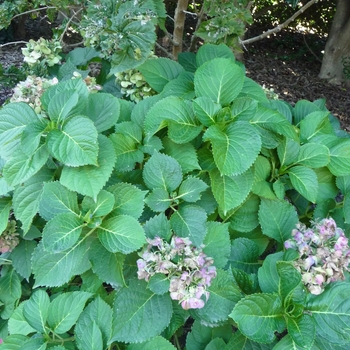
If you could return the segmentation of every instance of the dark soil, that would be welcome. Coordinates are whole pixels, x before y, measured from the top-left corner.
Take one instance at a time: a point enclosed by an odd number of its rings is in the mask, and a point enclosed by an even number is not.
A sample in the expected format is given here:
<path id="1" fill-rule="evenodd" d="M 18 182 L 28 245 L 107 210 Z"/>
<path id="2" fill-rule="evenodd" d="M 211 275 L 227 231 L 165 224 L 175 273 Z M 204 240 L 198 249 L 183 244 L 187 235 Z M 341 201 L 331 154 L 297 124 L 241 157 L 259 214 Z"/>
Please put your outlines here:
<path id="1" fill-rule="evenodd" d="M 283 99 L 294 105 L 298 100 L 303 99 L 312 101 L 321 98 L 325 98 L 327 107 L 340 121 L 343 128 L 350 132 L 350 89 L 343 86 L 331 85 L 325 81 L 318 78 L 321 65 L 322 52 L 326 39 L 313 34 L 304 34 L 296 31 L 284 30 L 272 37 L 261 40 L 247 46 L 244 52 L 244 61 L 248 76 L 260 84 L 272 89 Z M 5 68 L 13 64 L 20 65 L 23 59 L 20 49 L 24 44 L 0 48 L 0 62 Z M 26 20 L 26 39 L 32 38 L 37 39 L 41 36 L 50 37 L 50 26 L 42 19 Z M 0 85 L 0 106 L 11 94 L 11 90 L 7 89 Z M 265 28 L 251 28 L 245 37 L 249 38 L 262 33 Z"/>

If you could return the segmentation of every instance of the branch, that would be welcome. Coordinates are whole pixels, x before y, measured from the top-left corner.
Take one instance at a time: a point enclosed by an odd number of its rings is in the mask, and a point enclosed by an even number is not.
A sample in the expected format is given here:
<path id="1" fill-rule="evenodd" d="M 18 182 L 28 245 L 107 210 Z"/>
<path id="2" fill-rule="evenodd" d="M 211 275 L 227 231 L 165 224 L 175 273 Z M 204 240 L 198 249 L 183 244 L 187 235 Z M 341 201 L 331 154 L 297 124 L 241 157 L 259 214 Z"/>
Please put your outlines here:
<path id="1" fill-rule="evenodd" d="M 36 9 L 26 11 L 21 13 L 14 16 L 13 16 L 11 20 L 12 20 L 18 17 L 31 13 L 40 11 L 50 9 L 57 9 L 57 7 L 53 6 L 48 6 L 44 7 Z"/>
<path id="2" fill-rule="evenodd" d="M 70 23 L 72 22 L 75 17 L 77 17 L 77 16 L 83 9 L 84 8 L 80 8 L 78 11 L 74 12 L 74 13 L 69 19 L 62 34 L 61 35 L 59 40 L 62 44 L 63 42 L 63 38 L 67 31 L 68 31 Z"/>
<path id="3" fill-rule="evenodd" d="M 178 54 L 182 52 L 183 36 L 184 28 L 185 16 L 185 12 L 187 9 L 189 0 L 178 0 L 177 6 L 175 11 L 174 22 L 174 27 L 173 38 L 174 42 L 173 49 L 173 55 L 176 60 L 178 56 Z"/>
<path id="4" fill-rule="evenodd" d="M 310 0 L 309 2 L 302 7 L 291 17 L 283 23 L 272 29 L 271 29 L 260 35 L 243 41 L 242 42 L 243 45 L 249 44 L 260 40 L 280 31 L 287 26 L 293 21 L 308 8 L 318 1 L 319 0 Z"/>
<path id="5" fill-rule="evenodd" d="M 14 42 L 11 42 L 3 44 L 0 45 L 0 49 L 1 48 L 5 46 L 11 45 L 24 44 L 28 44 L 28 42 L 26 41 L 18 41 Z"/>

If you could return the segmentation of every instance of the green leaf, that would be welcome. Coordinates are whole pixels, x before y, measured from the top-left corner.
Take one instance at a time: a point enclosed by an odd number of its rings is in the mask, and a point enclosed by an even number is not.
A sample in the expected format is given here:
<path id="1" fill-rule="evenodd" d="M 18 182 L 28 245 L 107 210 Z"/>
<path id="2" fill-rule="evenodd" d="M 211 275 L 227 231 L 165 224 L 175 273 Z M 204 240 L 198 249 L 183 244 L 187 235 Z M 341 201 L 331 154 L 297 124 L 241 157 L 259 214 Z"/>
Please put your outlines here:
<path id="1" fill-rule="evenodd" d="M 258 211 L 260 203 L 260 199 L 256 194 L 251 194 L 240 206 L 233 210 L 228 212 L 227 217 L 225 217 L 225 220 L 229 220 L 231 229 L 236 231 L 243 232 L 249 232 L 255 229 L 259 224 L 258 215 Z"/>
<path id="2" fill-rule="evenodd" d="M 200 47 L 195 57 L 196 58 L 196 62 L 198 67 L 209 61 L 210 61 L 216 58 L 226 58 L 234 62 L 235 61 L 235 57 L 232 50 L 226 45 L 224 44 L 215 45 L 215 44 L 206 43 L 206 44 Z"/>
<path id="3" fill-rule="evenodd" d="M 219 205 L 220 210 L 222 210 L 225 216 L 228 211 L 237 207 L 246 199 L 253 185 L 254 178 L 253 169 L 248 169 L 245 173 L 235 176 L 231 176 L 221 175 L 218 170 L 213 170 L 209 172 L 210 176 L 213 194 L 215 198 Z"/>
<path id="4" fill-rule="evenodd" d="M 320 337 L 326 339 L 331 343 L 337 345 L 348 345 L 350 341 L 350 334 L 348 330 L 348 326 L 350 321 L 350 308 L 349 283 L 345 282 L 337 282 L 329 285 L 321 295 L 310 295 L 310 297 L 306 309 L 311 313 L 316 325 L 316 337 Z"/>
<path id="5" fill-rule="evenodd" d="M 3 107 L 0 111 L 0 157 L 6 160 L 10 159 L 19 146 L 21 140 L 20 136 L 28 124 L 39 120 L 38 117 L 32 108 L 27 104 L 23 102 L 18 103 L 10 103 Z"/>
<path id="6" fill-rule="evenodd" d="M 152 192 L 151 191 L 147 197 L 146 196 L 145 202 L 149 207 L 149 208 L 155 212 L 163 212 L 167 210 L 170 206 L 172 202 L 172 200 L 169 195 L 168 191 L 162 188 L 155 188 Z"/>
<path id="7" fill-rule="evenodd" d="M 3 175 L 5 179 L 10 186 L 15 186 L 28 180 L 40 170 L 46 162 L 49 156 L 49 154 L 46 145 L 44 144 L 35 151 L 32 156 L 28 156 L 20 150 L 17 150 L 15 155 L 10 159 L 6 163 L 3 170 Z"/>
<path id="8" fill-rule="evenodd" d="M 177 211 L 173 213 L 170 219 L 170 223 L 173 231 L 180 237 L 188 237 L 195 246 L 199 247 L 203 242 L 207 229 L 206 225 L 207 215 L 204 209 L 198 206 L 194 205 L 187 205 L 180 207 Z"/>
<path id="9" fill-rule="evenodd" d="M 222 338 L 214 338 L 205 348 L 205 350 L 222 350 L 226 345 L 226 344 Z"/>
<path id="10" fill-rule="evenodd" d="M 57 122 L 61 122 L 69 117 L 73 108 L 78 104 L 79 99 L 79 95 L 73 90 L 66 90 L 57 93 L 53 96 L 48 105 L 48 113 L 50 117 L 50 120 Z"/>
<path id="11" fill-rule="evenodd" d="M 33 252 L 36 247 L 37 243 L 34 241 L 21 240 L 19 244 L 15 247 L 11 254 L 12 264 L 14 268 L 17 273 L 28 281 L 31 274 L 31 260 Z"/>
<path id="12" fill-rule="evenodd" d="M 23 131 L 21 139 L 21 149 L 26 155 L 30 156 L 36 151 L 40 144 L 42 136 L 49 123 L 48 119 L 43 118 L 38 121 L 33 122 L 26 127 Z"/>
<path id="13" fill-rule="evenodd" d="M 119 101 L 116 97 L 112 95 L 107 93 L 101 94 L 89 94 L 86 106 L 84 110 L 83 115 L 89 117 L 93 122 L 97 131 L 99 133 L 107 130 L 116 124 L 120 115 L 120 106 Z"/>
<path id="14" fill-rule="evenodd" d="M 23 315 L 27 321 L 29 325 L 37 331 L 41 333 L 46 333 L 46 323 L 49 312 L 50 300 L 48 294 L 43 290 L 36 290 L 31 296 L 29 300 L 24 303 L 23 311 Z"/>
<path id="15" fill-rule="evenodd" d="M 289 262 L 280 261 L 276 263 L 279 280 L 278 294 L 281 296 L 282 300 L 285 300 L 293 291 L 296 288 L 300 285 L 301 279 L 301 275 L 299 271 L 297 271 L 295 267 Z"/>
<path id="16" fill-rule="evenodd" d="M 309 114 L 303 119 L 301 121 L 299 126 L 300 130 L 300 141 L 305 143 L 311 140 L 317 136 L 324 133 L 329 134 L 334 134 L 333 128 L 330 123 L 328 116 L 329 116 L 329 112 L 320 111 L 316 111 Z"/>
<path id="17" fill-rule="evenodd" d="M 53 176 L 53 172 L 43 167 L 38 173 L 33 176 L 21 186 L 17 187 L 14 192 L 13 197 L 13 207 L 16 218 L 21 221 L 24 234 L 27 234 L 31 226 L 33 218 L 39 210 L 39 204 L 41 199 L 41 195 L 43 190 L 43 184 L 47 181 L 51 181 Z"/>
<path id="18" fill-rule="evenodd" d="M 112 253 L 105 248 L 99 241 L 100 240 L 95 240 L 91 246 L 89 253 L 89 258 L 91 262 L 93 272 L 104 282 L 110 284 L 113 288 L 117 289 L 125 285 L 123 270 L 125 255 L 118 253 Z"/>
<path id="19" fill-rule="evenodd" d="M 350 139 L 339 139 L 339 142 L 333 145 L 329 148 L 330 154 L 330 163 L 328 164 L 328 168 L 332 173 L 333 175 L 338 176 L 347 176 L 350 172 Z"/>
<path id="20" fill-rule="evenodd" d="M 311 168 L 319 168 L 325 166 L 329 163 L 330 159 L 330 155 L 329 150 L 326 146 L 315 143 L 308 143 L 301 146 L 298 156 L 297 163 L 301 165 L 304 165 Z"/>
<path id="21" fill-rule="evenodd" d="M 112 193 L 108 192 L 105 190 L 101 190 L 98 194 L 96 200 L 96 202 L 93 198 L 89 197 L 84 197 L 83 201 L 82 202 L 82 209 L 86 212 L 90 212 L 91 217 L 97 217 L 106 215 L 110 213 L 114 207 L 115 203 L 115 199 Z"/>
<path id="22" fill-rule="evenodd" d="M 163 295 L 169 291 L 170 284 L 169 277 L 162 273 L 157 273 L 151 277 L 148 284 L 148 288 L 154 293 L 159 295 Z"/>
<path id="23" fill-rule="evenodd" d="M 194 81 L 194 73 L 182 71 L 178 76 L 178 77 L 166 84 L 161 94 L 164 97 L 175 96 L 179 97 L 183 99 L 191 100 L 195 97 L 193 79 Z"/>
<path id="24" fill-rule="evenodd" d="M 113 328 L 110 343 L 114 341 L 120 341 L 130 343 L 136 343 L 146 341 L 160 334 L 170 322 L 172 311 L 172 305 L 170 297 L 167 294 L 163 295 L 157 295 L 145 287 L 147 282 L 135 280 L 131 280 L 128 288 L 123 288 L 117 293 L 113 309 Z"/>
<path id="25" fill-rule="evenodd" d="M 214 265 L 218 268 L 225 268 L 228 258 L 230 254 L 230 238 L 227 223 L 223 223 L 211 221 L 212 222 L 207 222 L 207 233 L 204 239 L 203 243 L 205 246 L 202 251 L 208 256 L 214 259 Z"/>
<path id="26" fill-rule="evenodd" d="M 46 350 L 47 346 L 47 344 L 44 339 L 44 338 L 39 337 L 41 338 L 33 338 L 29 339 L 23 343 L 22 348 L 22 349 L 31 350 Z"/>
<path id="27" fill-rule="evenodd" d="M 194 350 L 205 349 L 206 345 L 210 343 L 210 341 L 216 338 L 220 337 L 227 341 L 232 336 L 232 330 L 231 325 L 227 324 L 221 326 L 215 327 L 211 327 L 201 324 L 200 320 L 195 320 L 192 326 L 191 331 L 187 334 L 186 343 L 186 350 Z"/>
<path id="28" fill-rule="evenodd" d="M 195 147 L 190 143 L 181 144 L 177 144 L 167 137 L 164 137 L 162 140 L 165 152 L 165 153 L 173 158 L 180 164 L 183 174 L 189 173 L 194 170 L 199 170 L 201 169 L 199 165 Z"/>
<path id="29" fill-rule="evenodd" d="M 193 73 L 195 72 L 197 68 L 196 57 L 197 56 L 195 53 L 191 52 L 180 52 L 178 56 L 178 62 L 183 66 L 186 71 Z"/>
<path id="30" fill-rule="evenodd" d="M 148 341 L 137 344 L 129 344 L 126 350 L 155 350 L 153 349 L 162 350 L 176 350 L 176 349 L 169 341 L 164 338 L 160 336 L 157 336 Z"/>
<path id="31" fill-rule="evenodd" d="M 35 333 L 36 331 L 37 330 L 32 327 L 31 327 L 25 318 L 23 314 L 23 310 L 24 306 L 30 300 L 25 300 L 27 301 L 22 302 L 15 310 L 8 321 L 8 330 L 10 334 L 16 334 L 27 335 L 31 333 Z"/>
<path id="32" fill-rule="evenodd" d="M 228 259 L 231 267 L 237 268 L 242 270 L 249 274 L 252 273 L 256 273 L 261 264 L 258 260 L 260 255 L 258 247 L 255 242 L 249 239 L 242 237 L 232 240 L 230 255 Z"/>
<path id="33" fill-rule="evenodd" d="M 179 197 L 185 201 L 190 203 L 198 201 L 201 197 L 201 193 L 207 189 L 208 185 L 203 181 L 197 178 L 191 177 L 189 177 L 183 181 L 179 187 L 178 196 Z"/>
<path id="34" fill-rule="evenodd" d="M 298 100 L 294 107 L 293 112 L 293 120 L 295 125 L 299 123 L 308 115 L 312 113 L 312 112 L 316 112 L 320 111 L 320 108 L 315 104 L 307 100 Z"/>
<path id="35" fill-rule="evenodd" d="M 91 266 L 85 264 L 85 255 L 88 249 L 84 238 L 75 245 L 67 251 L 58 253 L 52 253 L 43 249 L 43 244 L 40 242 L 34 251 L 32 258 L 32 269 L 35 279 L 35 283 L 34 287 L 43 286 L 50 286 L 48 287 L 60 286 L 69 281 L 75 274 L 82 273 Z"/>
<path id="36" fill-rule="evenodd" d="M 168 136 L 175 142 L 181 144 L 189 142 L 199 135 L 202 130 L 202 126 L 198 122 L 196 118 L 190 102 L 175 96 L 171 96 L 164 98 L 155 104 L 146 114 L 144 122 L 144 129 L 148 138 L 154 135 L 158 131 L 167 126 L 168 126 Z"/>
<path id="37" fill-rule="evenodd" d="M 12 303 L 17 300 L 20 299 L 22 292 L 20 279 L 18 275 L 15 271 L 16 270 L 11 269 L 11 270 L 1 277 L 0 278 L 0 299 L 3 303 L 8 304 Z"/>
<path id="38" fill-rule="evenodd" d="M 216 114 L 220 111 L 221 107 L 221 105 L 212 101 L 213 100 L 208 97 L 203 96 L 196 98 L 193 102 L 193 108 L 197 118 L 199 119 L 202 124 L 208 127 L 215 124 L 216 120 Z"/>
<path id="39" fill-rule="evenodd" d="M 293 140 L 298 141 L 298 135 L 295 129 L 286 118 L 286 117 L 277 111 L 274 111 L 261 105 L 259 106 L 255 115 L 251 120 L 250 123 L 278 134 L 283 135 Z"/>
<path id="40" fill-rule="evenodd" d="M 144 77 L 146 81 L 156 92 L 160 93 L 168 82 L 174 79 L 184 70 L 182 66 L 177 62 L 163 57 L 158 58 L 150 58 L 138 68 Z"/>
<path id="41" fill-rule="evenodd" d="M 155 152 L 149 160 L 145 163 L 143 171 L 143 178 L 147 187 L 150 189 L 159 188 L 163 188 L 169 192 L 173 191 L 179 186 L 182 181 L 182 171 L 181 167 L 177 161 L 173 158 L 164 154 L 159 153 Z"/>
<path id="42" fill-rule="evenodd" d="M 216 58 L 205 63 L 198 68 L 195 74 L 194 84 L 196 96 L 199 97 L 204 96 L 209 98 L 214 102 L 221 104 L 223 106 L 229 105 L 238 95 L 242 89 L 244 80 L 244 71 L 230 59 L 222 58 Z"/>
<path id="43" fill-rule="evenodd" d="M 88 118 L 84 116 L 75 116 L 64 123 L 62 129 L 55 129 L 48 133 L 47 140 L 47 145 L 50 152 L 55 158 L 67 166 L 76 167 L 86 165 L 97 165 L 98 150 L 97 131 L 92 121 Z"/>
<path id="44" fill-rule="evenodd" d="M 93 321 L 87 325 L 84 326 L 84 327 L 82 331 L 81 329 L 79 333 L 79 327 L 76 326 L 75 331 L 75 333 L 77 337 L 77 345 L 78 349 L 83 350 L 102 350 L 104 349 L 101 330 L 100 329 L 97 324 Z"/>
<path id="45" fill-rule="evenodd" d="M 78 348 L 82 350 L 89 349 L 105 349 L 108 341 L 110 337 L 112 328 L 112 310 L 110 306 L 104 301 L 99 297 L 98 297 L 90 303 L 83 311 L 80 316 L 75 327 L 75 334 L 77 342 Z M 93 344 L 95 338 L 100 339 L 101 347 L 92 347 L 88 344 L 86 340 L 90 338 Z M 94 336 L 95 333 L 98 336 Z M 97 328 L 99 331 L 98 333 Z"/>
<path id="46" fill-rule="evenodd" d="M 144 208 L 144 199 L 147 191 L 143 191 L 136 187 L 128 183 L 119 183 L 107 188 L 107 191 L 113 194 L 115 202 L 113 210 L 110 214 L 114 216 L 119 215 L 129 215 L 137 219 L 141 216 Z"/>
<path id="47" fill-rule="evenodd" d="M 270 343 L 275 340 L 275 331 L 281 332 L 285 329 L 284 312 L 281 300 L 278 295 L 272 294 L 265 294 L 255 294 L 247 296 L 236 304 L 230 316 L 237 324 L 240 331 L 249 338 L 257 342 Z"/>
<path id="48" fill-rule="evenodd" d="M 307 314 L 303 314 L 300 319 L 296 319 L 288 317 L 287 320 L 287 327 L 288 333 L 296 344 L 301 347 L 305 349 L 310 349 L 315 339 L 315 323 L 312 316 Z"/>
<path id="49" fill-rule="evenodd" d="M 75 214 L 69 213 L 60 213 L 55 216 L 49 221 L 48 221 L 43 230 L 43 243 L 44 249 L 49 252 L 56 253 L 64 251 L 72 247 L 78 240 L 84 226 L 84 220 Z"/>
<path id="50" fill-rule="evenodd" d="M 236 99 L 235 99 L 230 107 L 232 118 L 236 118 L 236 120 L 245 121 L 250 121 L 253 117 L 255 115 L 258 104 L 257 101 L 252 99 L 248 97 L 240 97 Z"/>
<path id="51" fill-rule="evenodd" d="M 288 170 L 288 174 L 290 178 L 291 182 L 293 186 L 300 194 L 311 202 L 315 204 L 318 193 L 318 185 L 317 176 L 315 172 L 311 169 L 304 166 L 298 165 L 294 166 Z"/>
<path id="52" fill-rule="evenodd" d="M 297 345 L 289 334 L 287 334 L 277 343 L 273 349 L 274 350 L 301 350 L 305 349 L 305 347 L 301 347 Z M 313 346 L 309 349 L 314 350 L 321 350 L 320 348 Z M 334 349 L 335 350 L 333 347 L 333 345 L 330 346 L 332 346 L 332 350 Z"/>
<path id="53" fill-rule="evenodd" d="M 239 96 L 239 98 L 250 98 L 261 103 L 265 105 L 269 105 L 269 101 L 264 90 L 263 90 L 262 86 L 250 78 L 246 76 L 245 75 L 244 83 L 243 87 Z"/>
<path id="54" fill-rule="evenodd" d="M 276 342 L 275 342 L 268 344 L 257 343 L 243 335 L 240 331 L 236 331 L 232 336 L 230 340 L 224 349 L 225 350 L 271 350 L 271 349 L 275 350 L 274 346 Z M 295 350 L 297 349 L 292 348 L 284 349 L 286 350 L 291 350 L 291 349 Z"/>
<path id="55" fill-rule="evenodd" d="M 211 284 L 208 290 L 210 292 L 210 296 L 205 305 L 202 309 L 194 309 L 193 312 L 200 320 L 210 324 L 216 323 L 228 320 L 229 315 L 233 308 L 236 304 L 242 297 L 241 292 L 235 283 L 233 278 L 228 271 L 221 270 L 217 270 L 217 276 L 213 279 Z"/>
<path id="56" fill-rule="evenodd" d="M 205 133 L 203 137 L 203 141 L 210 140 L 212 144 L 214 159 L 217 166 L 223 175 L 239 175 L 249 169 L 256 159 L 261 149 L 261 141 L 258 131 L 247 122 L 237 122 L 231 124 L 223 130 L 217 125 L 210 126 Z"/>
<path id="57" fill-rule="evenodd" d="M 131 216 L 127 215 L 117 215 L 119 216 L 112 217 L 102 222 L 97 231 L 99 239 L 105 248 L 109 251 L 113 253 L 120 252 L 126 254 L 130 253 L 139 249 L 146 242 L 145 238 L 145 234 L 143 228 L 137 220 Z"/>
<path id="58" fill-rule="evenodd" d="M 71 328 L 76 322 L 83 310 L 86 302 L 93 295 L 90 293 L 79 291 L 73 292 L 66 292 L 59 295 L 54 299 L 50 303 L 48 316 L 47 320 L 48 324 L 52 330 L 57 334 L 62 334 L 70 330 Z"/>
<path id="59" fill-rule="evenodd" d="M 170 240 L 172 233 L 170 223 L 164 213 L 161 213 L 149 219 L 143 226 L 147 237 L 152 239 L 156 237 L 157 236 L 166 240 Z"/>
<path id="60" fill-rule="evenodd" d="M 79 211 L 77 199 L 77 194 L 69 190 L 57 181 L 51 182 L 44 183 L 41 199 L 39 205 L 39 213 L 41 217 L 48 221 L 55 217 L 57 214 L 66 213 L 70 213 L 74 215 L 78 215 Z"/>
<path id="61" fill-rule="evenodd" d="M 90 165 L 74 168 L 72 167 L 64 166 L 61 175 L 60 182 L 69 189 L 75 192 L 95 198 L 109 178 L 114 167 L 115 159 L 115 153 L 111 141 L 106 137 L 100 134 L 98 138 L 99 144 L 99 152 L 97 162 L 99 166 Z"/>
<path id="62" fill-rule="evenodd" d="M 7 227 L 9 220 L 10 214 L 10 210 L 12 206 L 12 202 L 11 198 L 7 197 L 8 198 L 3 197 L 5 198 L 0 198 L 0 232 L 4 232 Z"/>
<path id="63" fill-rule="evenodd" d="M 259 221 L 262 229 L 262 233 L 276 240 L 281 243 L 290 238 L 290 235 L 295 226 L 298 222 L 298 216 L 296 210 L 293 205 L 288 202 L 284 200 L 276 200 L 262 199 L 259 210 Z"/>

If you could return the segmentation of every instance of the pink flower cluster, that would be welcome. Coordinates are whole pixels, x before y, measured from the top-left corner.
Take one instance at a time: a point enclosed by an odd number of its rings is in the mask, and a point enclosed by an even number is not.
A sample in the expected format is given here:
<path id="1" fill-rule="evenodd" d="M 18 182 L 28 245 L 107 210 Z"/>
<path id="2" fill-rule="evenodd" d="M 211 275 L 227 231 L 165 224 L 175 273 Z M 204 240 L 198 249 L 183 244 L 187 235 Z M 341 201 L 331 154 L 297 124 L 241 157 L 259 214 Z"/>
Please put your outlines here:
<path id="1" fill-rule="evenodd" d="M 350 255 L 350 249 L 348 245 L 348 241 L 342 229 L 338 227 L 332 218 L 327 218 L 319 221 L 312 222 L 312 227 L 308 228 L 300 222 L 292 232 L 292 239 L 285 241 L 284 245 L 286 249 L 293 249 L 299 251 L 299 257 L 294 263 L 297 270 L 301 272 L 303 282 L 311 293 L 317 295 L 323 292 L 326 285 L 332 282 L 345 279 L 344 270 L 349 271 Z"/>
<path id="2" fill-rule="evenodd" d="M 19 235 L 16 231 L 16 223 L 14 220 L 10 220 L 12 221 L 9 221 L 8 225 L 5 231 L 1 233 L 0 238 L 0 253 L 2 253 L 11 252 L 19 243 Z"/>
<path id="3" fill-rule="evenodd" d="M 148 245 L 142 253 L 141 258 L 137 260 L 138 274 L 138 278 L 148 281 L 154 274 L 161 273 L 167 275 L 170 282 L 169 292 L 170 296 L 173 300 L 178 300 L 183 309 L 200 309 L 205 305 L 204 296 L 206 301 L 209 299 L 209 292 L 206 288 L 210 286 L 212 279 L 216 277 L 216 269 L 213 265 L 213 258 L 208 257 L 202 252 L 203 246 L 198 248 L 192 245 L 192 243 L 188 238 L 184 238 L 173 236 L 171 240 L 170 244 L 159 237 L 152 239 L 148 239 Z"/>

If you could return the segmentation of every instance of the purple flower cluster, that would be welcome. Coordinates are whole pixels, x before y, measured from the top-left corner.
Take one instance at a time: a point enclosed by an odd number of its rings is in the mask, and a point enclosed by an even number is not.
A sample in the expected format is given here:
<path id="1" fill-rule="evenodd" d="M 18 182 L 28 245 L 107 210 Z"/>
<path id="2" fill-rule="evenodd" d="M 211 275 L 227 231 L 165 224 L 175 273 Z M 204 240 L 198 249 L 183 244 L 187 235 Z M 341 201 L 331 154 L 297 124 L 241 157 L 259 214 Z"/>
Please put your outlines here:
<path id="1" fill-rule="evenodd" d="M 205 305 L 204 296 L 207 301 L 210 295 L 206 288 L 210 286 L 212 279 L 216 277 L 216 267 L 211 265 L 214 263 L 212 258 L 206 256 L 202 250 L 204 246 L 198 248 L 192 245 L 192 243 L 188 238 L 184 238 L 173 236 L 171 240 L 170 244 L 158 237 L 152 239 L 148 239 L 148 245 L 142 253 L 141 258 L 137 260 L 138 274 L 138 278 L 148 281 L 154 274 L 161 273 L 167 275 L 170 282 L 169 292 L 170 296 L 173 300 L 178 300 L 184 310 L 200 308 Z"/>
<path id="2" fill-rule="evenodd" d="M 293 249 L 299 251 L 299 257 L 294 263 L 297 270 L 301 272 L 303 282 L 311 293 L 317 295 L 323 292 L 325 286 L 332 282 L 345 279 L 344 270 L 349 271 L 350 255 L 350 249 L 348 245 L 348 241 L 342 229 L 337 227 L 335 221 L 331 218 L 327 218 L 320 221 L 312 222 L 312 227 L 308 228 L 302 223 L 297 224 L 296 228 L 292 232 L 292 238 L 286 241 L 284 245 L 286 249 Z"/>
<path id="3" fill-rule="evenodd" d="M 1 233 L 0 238 L 0 253 L 4 253 L 11 252 L 19 243 L 19 235 L 16 231 L 16 221 L 12 220 L 8 223 L 6 230 Z"/>

